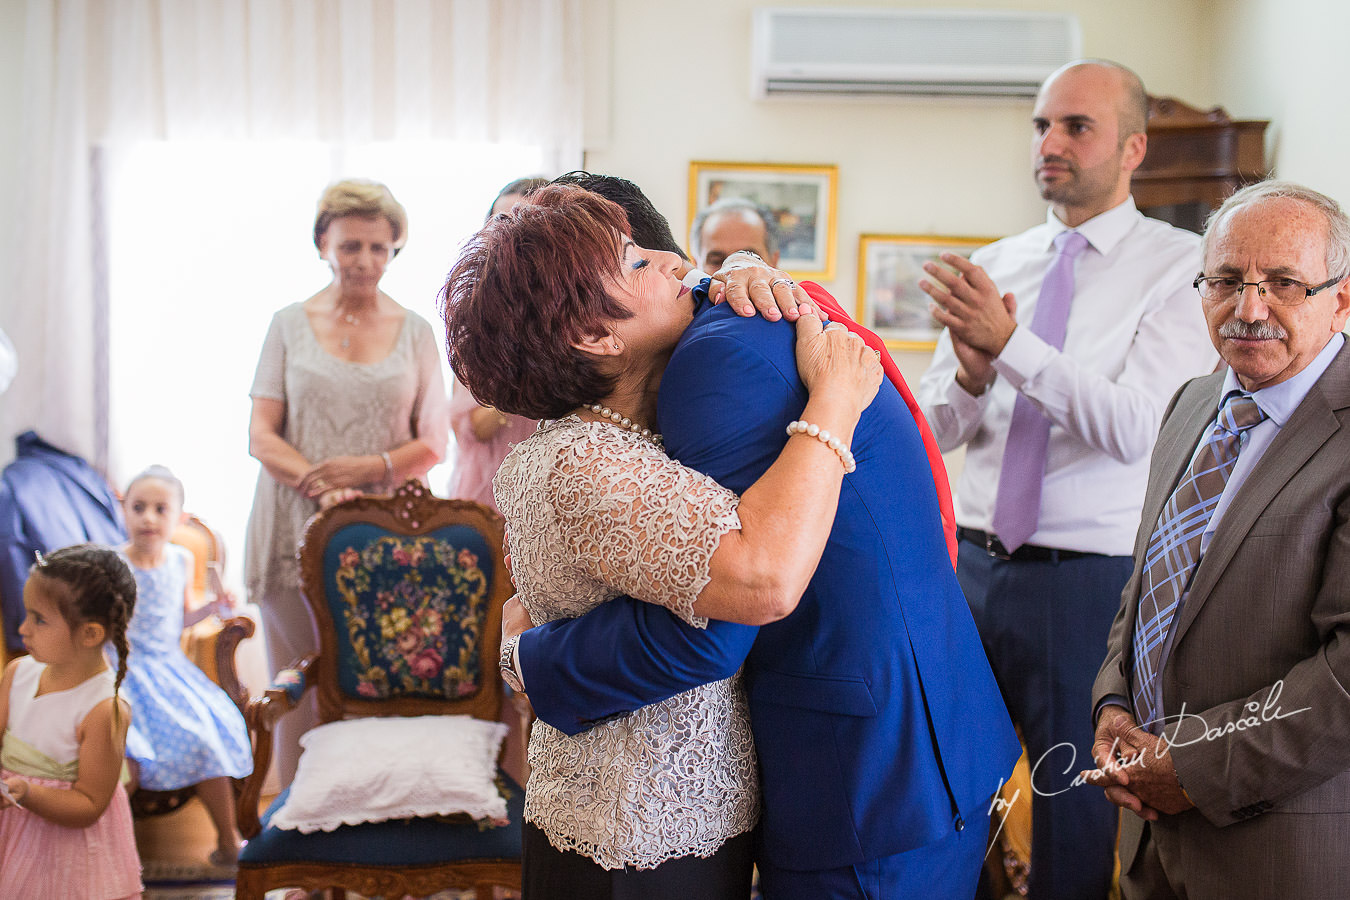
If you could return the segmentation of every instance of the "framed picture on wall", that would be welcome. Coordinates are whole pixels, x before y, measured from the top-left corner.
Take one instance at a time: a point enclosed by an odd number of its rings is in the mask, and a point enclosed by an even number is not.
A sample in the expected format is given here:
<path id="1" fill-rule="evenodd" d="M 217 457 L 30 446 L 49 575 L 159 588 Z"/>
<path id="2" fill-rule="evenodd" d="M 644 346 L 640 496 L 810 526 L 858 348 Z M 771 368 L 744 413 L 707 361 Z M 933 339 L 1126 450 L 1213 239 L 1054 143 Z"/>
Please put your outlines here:
<path id="1" fill-rule="evenodd" d="M 929 310 L 930 297 L 918 286 L 920 278 L 926 277 L 922 267 L 925 262 L 937 259 L 940 253 L 949 251 L 967 257 L 977 248 L 992 242 L 995 238 L 912 235 L 863 234 L 860 239 L 857 312 L 859 321 L 882 337 L 889 348 L 907 350 L 933 350 L 942 327 L 933 319 Z"/>
<path id="2" fill-rule="evenodd" d="M 829 280 L 835 275 L 835 243 L 838 166 L 831 165 L 763 164 L 695 161 L 690 164 L 689 191 L 689 222 L 700 211 L 720 199 L 734 197 L 748 199 L 768 209 L 775 219 L 781 237 L 779 266 L 798 279 Z"/>

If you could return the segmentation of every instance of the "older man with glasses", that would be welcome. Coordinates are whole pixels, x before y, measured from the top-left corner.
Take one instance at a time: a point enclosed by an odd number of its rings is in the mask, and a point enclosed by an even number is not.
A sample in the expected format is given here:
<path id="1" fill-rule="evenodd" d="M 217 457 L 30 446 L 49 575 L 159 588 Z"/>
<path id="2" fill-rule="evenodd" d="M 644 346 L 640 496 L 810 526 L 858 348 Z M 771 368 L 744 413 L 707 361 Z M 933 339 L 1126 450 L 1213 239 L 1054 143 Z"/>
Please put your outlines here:
<path id="1" fill-rule="evenodd" d="M 1350 362 L 1342 330 L 1350 316 L 1350 221 L 1331 198 L 1288 182 L 1264 182 L 1235 193 L 1213 216 L 1204 239 L 1204 270 L 1194 281 L 1215 347 L 1230 368 L 1187 383 L 1172 401 L 1155 448 L 1134 565 L 1094 689 L 1097 729 L 1094 757 L 1101 769 L 1088 775 L 1123 809 L 1120 849 L 1122 895 L 1131 898 L 1318 900 L 1346 895 L 1350 873 L 1350 553 Z"/>

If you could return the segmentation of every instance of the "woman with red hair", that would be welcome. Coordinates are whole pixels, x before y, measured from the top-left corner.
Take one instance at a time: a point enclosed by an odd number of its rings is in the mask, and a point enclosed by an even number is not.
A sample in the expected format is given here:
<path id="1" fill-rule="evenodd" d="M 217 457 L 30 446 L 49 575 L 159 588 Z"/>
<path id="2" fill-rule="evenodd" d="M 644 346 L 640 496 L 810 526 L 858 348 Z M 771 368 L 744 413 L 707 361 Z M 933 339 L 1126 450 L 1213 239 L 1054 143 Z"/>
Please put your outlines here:
<path id="1" fill-rule="evenodd" d="M 875 395 L 883 373 L 876 354 L 839 324 L 826 327 L 812 314 L 797 319 L 797 366 L 810 395 L 801 417 L 806 440 L 789 440 L 775 464 L 740 497 L 666 456 L 653 429 L 661 372 L 694 313 L 693 297 L 677 276 L 678 256 L 634 245 L 622 210 L 605 199 L 570 186 L 549 186 L 487 225 L 471 240 L 451 272 L 442 294 L 451 366 L 481 404 L 546 421 L 508 455 L 495 480 L 496 499 L 509 524 L 509 549 L 520 597 L 535 623 L 577 616 L 622 593 L 667 607 L 696 627 L 713 618 L 750 624 L 773 622 L 793 611 L 818 562 L 835 514 L 844 474 L 854 465 L 848 446 L 859 417 Z M 748 896 L 750 863 L 749 832 L 758 817 L 758 786 L 745 697 L 738 677 L 694 689 L 570 737 L 539 721 L 530 736 L 532 773 L 526 794 L 524 880 L 530 898 L 615 896 L 737 898 Z"/>

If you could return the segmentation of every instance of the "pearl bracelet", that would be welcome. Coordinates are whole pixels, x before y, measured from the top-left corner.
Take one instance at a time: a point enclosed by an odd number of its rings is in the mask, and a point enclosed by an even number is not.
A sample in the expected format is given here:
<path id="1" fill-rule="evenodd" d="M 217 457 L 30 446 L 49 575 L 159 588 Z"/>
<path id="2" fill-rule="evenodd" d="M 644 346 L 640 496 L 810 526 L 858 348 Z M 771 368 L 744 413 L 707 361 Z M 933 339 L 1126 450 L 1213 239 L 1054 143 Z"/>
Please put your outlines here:
<path id="1" fill-rule="evenodd" d="M 384 451 L 379 454 L 385 468 L 385 483 L 392 483 L 394 472 L 392 461 L 388 451 Z"/>
<path id="2" fill-rule="evenodd" d="M 788 435 L 804 434 L 815 438 L 826 445 L 837 454 L 844 468 L 846 474 L 852 474 L 856 469 L 856 461 L 849 447 L 845 445 L 839 438 L 833 436 L 826 430 L 802 420 L 790 422 L 786 430 Z"/>

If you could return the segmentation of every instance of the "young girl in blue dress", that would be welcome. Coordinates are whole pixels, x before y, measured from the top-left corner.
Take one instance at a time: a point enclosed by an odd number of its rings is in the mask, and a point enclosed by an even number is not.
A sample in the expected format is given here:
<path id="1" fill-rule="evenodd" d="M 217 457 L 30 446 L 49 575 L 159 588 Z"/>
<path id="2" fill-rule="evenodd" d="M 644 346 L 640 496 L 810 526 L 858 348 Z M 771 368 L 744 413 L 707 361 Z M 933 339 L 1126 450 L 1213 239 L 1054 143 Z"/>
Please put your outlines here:
<path id="1" fill-rule="evenodd" d="M 104 900 L 141 897 L 140 866 L 126 791 L 120 782 L 130 710 L 117 694 L 127 666 L 126 628 L 136 602 L 136 585 L 125 564 L 112 549 L 85 544 L 55 551 L 33 565 L 23 591 L 25 617 L 19 631 L 29 655 L 11 661 L 0 678 L 0 897 Z M 107 642 L 117 650 L 116 675 L 103 651 Z"/>
<path id="2" fill-rule="evenodd" d="M 123 692 L 135 713 L 126 748 L 139 786 L 151 790 L 171 790 L 195 785 L 217 831 L 217 847 L 209 859 L 216 866 L 234 866 L 239 848 L 232 779 L 246 776 L 251 770 L 251 749 L 243 716 L 228 695 L 187 658 L 180 645 L 182 629 L 217 611 L 217 603 L 189 609 L 190 552 L 169 542 L 174 529 L 183 521 L 184 486 L 166 467 L 153 466 L 136 476 L 127 487 L 123 504 L 130 542 L 122 548 L 138 586 L 138 602 L 127 633 L 132 659 Z"/>

